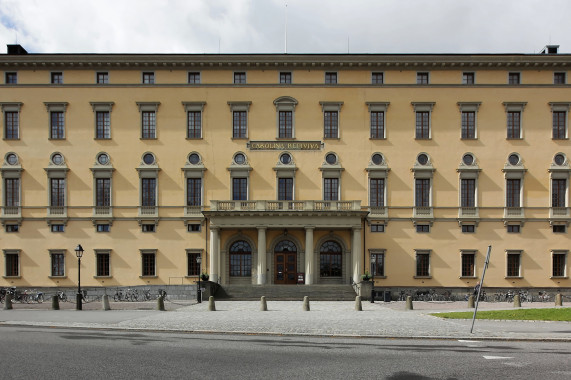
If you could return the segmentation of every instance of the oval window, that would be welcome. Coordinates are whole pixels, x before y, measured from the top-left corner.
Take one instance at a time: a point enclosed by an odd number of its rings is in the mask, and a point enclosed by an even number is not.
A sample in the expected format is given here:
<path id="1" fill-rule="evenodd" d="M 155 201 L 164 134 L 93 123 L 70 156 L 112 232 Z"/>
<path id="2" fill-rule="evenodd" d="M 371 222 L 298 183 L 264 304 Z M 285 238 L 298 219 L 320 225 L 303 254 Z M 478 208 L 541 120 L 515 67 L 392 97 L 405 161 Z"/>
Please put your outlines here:
<path id="1" fill-rule="evenodd" d="M 520 159 L 518 155 L 516 154 L 511 154 L 508 158 L 508 162 L 512 165 L 517 165 L 520 161 Z"/>
<path id="2" fill-rule="evenodd" d="M 474 162 L 474 157 L 470 154 L 465 154 L 462 159 L 464 164 L 468 166 L 471 166 Z"/>
<path id="3" fill-rule="evenodd" d="M 188 159 L 191 164 L 195 165 L 199 164 L 200 160 L 200 156 L 197 153 L 193 153 L 189 155 Z"/>
<path id="4" fill-rule="evenodd" d="M 372 160 L 373 164 L 377 165 L 381 165 L 382 164 L 384 160 L 382 155 L 378 153 L 377 153 L 372 156 Z"/>
<path id="5" fill-rule="evenodd" d="M 337 162 L 337 158 L 335 154 L 331 153 L 330 153 L 326 155 L 326 162 L 331 165 L 336 164 Z"/>
<path id="6" fill-rule="evenodd" d="M 145 164 L 150 165 L 154 163 L 155 162 L 155 158 L 153 154 L 149 153 L 146 153 L 143 157 L 143 161 Z"/>
<path id="7" fill-rule="evenodd" d="M 418 163 L 422 165 L 426 165 L 428 162 L 428 157 L 427 155 L 423 153 L 424 154 L 419 154 L 417 159 Z"/>

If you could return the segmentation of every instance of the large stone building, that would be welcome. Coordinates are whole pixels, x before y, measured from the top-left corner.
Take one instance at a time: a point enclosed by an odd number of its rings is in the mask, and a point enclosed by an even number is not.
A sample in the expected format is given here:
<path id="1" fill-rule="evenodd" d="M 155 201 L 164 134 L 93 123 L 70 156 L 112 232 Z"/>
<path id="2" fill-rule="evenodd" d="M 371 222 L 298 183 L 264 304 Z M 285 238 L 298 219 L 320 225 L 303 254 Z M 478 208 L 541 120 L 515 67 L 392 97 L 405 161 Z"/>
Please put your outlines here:
<path id="1" fill-rule="evenodd" d="M 568 78 L 571 55 L 557 53 L 558 46 L 549 46 L 540 54 L 342 54 L 330 55 L 296 54 L 185 55 L 173 54 L 28 54 L 20 45 L 11 45 L 0 59 L 3 81 L 0 87 L 2 114 L 1 216 L 2 286 L 76 287 L 78 266 L 73 249 L 79 242 L 86 252 L 82 260 L 82 284 L 93 287 L 177 284 L 193 284 L 200 272 L 195 258 L 202 257 L 202 269 L 220 284 L 349 284 L 373 269 L 377 287 L 463 288 L 474 286 L 483 269 L 487 246 L 493 246 L 485 285 L 500 288 L 569 288 L 569 156 L 569 113 L 571 94 Z"/>

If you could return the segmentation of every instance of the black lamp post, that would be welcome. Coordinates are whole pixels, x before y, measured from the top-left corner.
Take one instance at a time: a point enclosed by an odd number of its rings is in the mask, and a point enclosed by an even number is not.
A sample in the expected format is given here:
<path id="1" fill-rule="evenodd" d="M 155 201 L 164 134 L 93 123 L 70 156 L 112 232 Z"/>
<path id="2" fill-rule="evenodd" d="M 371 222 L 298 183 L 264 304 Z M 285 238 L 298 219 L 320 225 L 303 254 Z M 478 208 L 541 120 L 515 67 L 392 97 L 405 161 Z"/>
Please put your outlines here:
<path id="1" fill-rule="evenodd" d="M 375 295 L 375 290 L 374 275 L 376 270 L 375 263 L 376 256 L 372 254 L 370 255 L 371 269 L 372 284 L 371 291 L 371 298 L 370 302 L 373 303 L 374 303 Z"/>
<path id="2" fill-rule="evenodd" d="M 78 245 L 75 249 L 75 252 L 78 259 L 78 288 L 76 298 L 76 310 L 82 310 L 82 295 L 80 282 L 81 276 L 80 274 L 81 260 L 84 251 L 81 245 L 79 243 Z"/>
<path id="3" fill-rule="evenodd" d="M 199 255 L 196 259 L 196 263 L 197 261 L 199 271 L 198 272 L 198 279 L 197 298 L 197 303 L 201 303 L 202 299 L 201 292 L 201 281 L 200 283 L 201 277 L 201 256 Z"/>

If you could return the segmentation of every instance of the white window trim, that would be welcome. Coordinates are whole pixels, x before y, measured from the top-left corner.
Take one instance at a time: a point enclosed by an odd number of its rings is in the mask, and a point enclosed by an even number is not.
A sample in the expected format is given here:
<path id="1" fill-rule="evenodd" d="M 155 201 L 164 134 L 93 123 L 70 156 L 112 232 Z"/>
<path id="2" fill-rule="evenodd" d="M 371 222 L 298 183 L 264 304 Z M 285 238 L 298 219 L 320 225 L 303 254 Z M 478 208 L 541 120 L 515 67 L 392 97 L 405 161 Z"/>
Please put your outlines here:
<path id="1" fill-rule="evenodd" d="M 111 278 L 113 277 L 112 270 L 112 264 L 111 266 L 112 258 L 112 250 L 110 249 L 94 249 L 94 261 L 95 259 L 94 272 L 95 272 L 93 277 L 96 278 Z M 100 254 L 108 254 L 109 256 L 109 275 L 107 276 L 98 276 L 97 273 L 97 256 Z"/>
<path id="2" fill-rule="evenodd" d="M 551 250 L 551 269 L 550 278 L 557 279 L 565 279 L 569 278 L 568 275 L 568 259 L 569 255 L 568 254 L 568 250 Z M 563 254 L 564 256 L 564 271 L 563 276 L 554 276 L 553 273 L 553 256 L 557 254 Z"/>
<path id="3" fill-rule="evenodd" d="M 474 140 L 479 138 L 478 133 L 478 115 L 479 107 L 481 106 L 481 102 L 458 102 L 457 104 L 459 108 L 460 114 L 460 140 L 472 140 L 474 139 L 468 139 L 462 138 L 462 114 L 465 112 L 474 112 L 475 116 L 474 121 L 474 135 L 475 133 Z"/>
<path id="4" fill-rule="evenodd" d="M 140 131 L 140 139 L 149 140 L 153 140 L 158 138 L 158 109 L 161 103 L 159 102 L 135 102 L 138 107 L 140 115 L 139 129 Z M 143 138 L 143 112 L 155 112 L 155 133 L 154 137 L 150 138 Z"/>
<path id="5" fill-rule="evenodd" d="M 432 112 L 436 102 L 410 102 L 413 107 L 415 114 L 413 125 L 414 135 L 415 140 L 427 140 L 425 139 L 420 139 L 416 137 L 416 113 L 421 112 L 428 112 L 429 116 L 429 133 L 428 140 L 432 139 Z"/>
<path id="6" fill-rule="evenodd" d="M 50 262 L 49 265 L 50 265 L 49 272 L 49 278 L 55 278 L 59 279 L 63 278 L 67 278 L 67 251 L 64 249 L 49 249 Z M 63 275 L 59 276 L 56 276 L 52 275 L 53 264 L 53 257 L 51 257 L 55 254 L 63 254 Z"/>
<path id="7" fill-rule="evenodd" d="M 478 251 L 474 249 L 464 249 L 460 250 L 460 273 L 459 278 L 463 279 L 476 278 L 477 278 L 478 269 L 477 266 L 477 255 Z M 462 260 L 464 255 L 473 255 L 474 257 L 474 265 L 473 272 L 471 276 L 463 276 L 462 273 Z"/>
<path id="8" fill-rule="evenodd" d="M 204 111 L 204 107 L 206 104 L 206 102 L 201 102 L 183 101 L 182 104 L 185 111 L 186 116 L 185 121 L 185 131 L 186 139 L 192 140 L 201 139 L 203 138 L 204 114 L 203 116 Z M 197 137 L 192 137 L 192 138 L 188 136 L 188 112 L 200 112 L 200 137 L 196 138 Z"/>
<path id="9" fill-rule="evenodd" d="M 339 139 L 341 131 L 341 115 L 340 111 L 344 103 L 345 102 L 339 101 L 321 101 L 318 103 L 322 106 L 323 120 L 323 133 L 324 139 Z M 325 137 L 324 123 L 325 117 L 325 112 L 337 112 L 337 136 L 333 137 Z"/>
<path id="10" fill-rule="evenodd" d="M 90 102 L 91 105 L 93 110 L 94 116 L 94 133 L 95 139 L 104 139 L 106 140 L 111 139 L 111 115 L 112 109 L 115 103 L 113 102 Z M 110 134 L 109 138 L 98 138 L 97 135 L 97 112 L 108 112 L 110 120 L 109 119 L 110 125 Z"/>
<path id="11" fill-rule="evenodd" d="M 295 128 L 295 109 L 298 103 L 297 99 L 287 96 L 283 96 L 274 100 L 274 104 L 276 109 L 276 139 L 296 139 Z M 288 112 L 288 111 L 292 113 L 292 137 L 280 137 L 279 134 L 280 119 L 279 114 L 283 111 Z"/>
<path id="12" fill-rule="evenodd" d="M 432 277 L 432 250 L 430 249 L 414 249 L 415 253 L 414 268 L 414 274 L 413 278 L 418 279 L 431 279 Z M 428 260 L 429 265 L 428 266 L 428 276 L 419 276 L 417 272 L 417 258 L 419 254 L 427 254 L 429 259 Z"/>
<path id="13" fill-rule="evenodd" d="M 10 139 L 13 140 L 20 140 L 20 131 L 21 127 L 20 123 L 21 109 L 23 103 L 19 102 L 0 102 L 0 106 L 2 109 L 3 118 L 2 127 L 2 135 L 5 140 L 6 138 L 6 112 L 14 112 L 18 113 L 18 139 Z"/>
<path id="14" fill-rule="evenodd" d="M 243 85 L 248 83 L 248 76 L 247 71 L 233 71 L 233 84 L 236 85 Z M 237 83 L 235 82 L 236 78 L 235 75 L 237 74 L 241 74 L 243 73 L 244 75 L 244 83 Z"/>
<path id="15" fill-rule="evenodd" d="M 390 102 L 365 102 L 368 108 L 369 114 L 369 139 L 373 139 L 375 140 L 382 139 L 386 139 L 387 131 L 387 116 L 386 118 L 388 106 L 390 105 Z M 384 127 L 383 132 L 383 136 L 379 138 L 375 137 L 375 138 L 371 137 L 370 131 L 371 125 L 371 112 L 383 112 L 383 125 Z"/>
<path id="16" fill-rule="evenodd" d="M 158 267 L 158 256 L 157 254 L 158 250 L 156 249 L 140 249 L 140 258 L 141 272 L 140 278 L 156 278 L 158 277 L 157 273 Z M 146 254 L 153 254 L 154 256 L 154 265 L 153 272 L 155 272 L 151 275 L 143 275 L 144 266 L 143 255 L 145 255 Z"/>
<path id="17" fill-rule="evenodd" d="M 21 250 L 19 249 L 3 249 L 4 259 L 4 273 L 3 278 L 21 278 L 22 276 L 21 269 L 22 271 L 21 258 Z M 9 255 L 17 255 L 18 259 L 18 270 L 17 268 L 18 273 L 16 276 L 10 275 L 7 274 L 7 265 L 6 256 Z"/>
<path id="18" fill-rule="evenodd" d="M 202 73 L 203 72 L 194 70 L 190 70 L 188 71 L 187 72 L 187 84 L 192 85 L 197 85 L 202 84 Z M 190 80 L 190 74 L 193 73 L 197 73 L 199 78 L 199 82 L 197 83 L 190 83 L 189 78 Z"/>
<path id="19" fill-rule="evenodd" d="M 569 111 L 571 107 L 571 103 L 567 102 L 551 102 L 549 103 L 548 103 L 551 109 L 552 115 L 552 120 L 553 118 L 553 113 L 556 112 L 565 112 L 565 139 L 569 139 Z M 553 135 L 552 138 L 553 140 Z M 559 140 L 561 139 L 556 139 Z"/>
<path id="20" fill-rule="evenodd" d="M 387 278 L 386 271 L 386 249 L 382 249 L 372 248 L 374 249 L 369 249 L 369 271 L 371 268 L 371 264 L 370 259 L 371 255 L 383 255 L 383 274 L 381 275 L 375 275 L 375 279 L 385 279 Z"/>
<path id="21" fill-rule="evenodd" d="M 505 278 L 509 279 L 510 278 L 523 278 L 523 270 L 522 266 L 523 256 L 523 250 L 506 250 L 505 253 Z M 519 256 L 519 266 L 518 275 L 516 276 L 508 276 L 508 256 L 513 254 L 518 254 Z"/>

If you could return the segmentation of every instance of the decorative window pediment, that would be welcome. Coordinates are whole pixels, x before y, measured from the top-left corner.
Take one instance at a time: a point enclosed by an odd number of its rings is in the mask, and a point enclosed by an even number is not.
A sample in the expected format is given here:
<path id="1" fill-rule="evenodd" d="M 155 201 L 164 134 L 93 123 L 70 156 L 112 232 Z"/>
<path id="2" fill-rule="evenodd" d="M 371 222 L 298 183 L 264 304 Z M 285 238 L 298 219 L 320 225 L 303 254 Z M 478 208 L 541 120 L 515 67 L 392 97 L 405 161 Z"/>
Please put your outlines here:
<path id="1" fill-rule="evenodd" d="M 286 177 L 290 178 L 295 176 L 295 172 L 298 171 L 292 155 L 288 152 L 282 152 L 279 156 L 278 161 L 273 169 L 276 173 L 276 176 L 285 178 Z"/>
<path id="2" fill-rule="evenodd" d="M 368 165 L 366 169 L 369 174 L 369 178 L 386 178 L 390 169 L 387 164 L 386 160 L 383 154 L 379 152 L 377 152 L 372 155 Z"/>
<path id="3" fill-rule="evenodd" d="M 206 169 L 202 161 L 200 154 L 196 152 L 191 152 L 187 157 L 187 159 L 183 168 L 180 169 L 185 173 L 185 178 L 202 178 L 203 174 Z"/>

